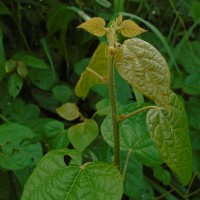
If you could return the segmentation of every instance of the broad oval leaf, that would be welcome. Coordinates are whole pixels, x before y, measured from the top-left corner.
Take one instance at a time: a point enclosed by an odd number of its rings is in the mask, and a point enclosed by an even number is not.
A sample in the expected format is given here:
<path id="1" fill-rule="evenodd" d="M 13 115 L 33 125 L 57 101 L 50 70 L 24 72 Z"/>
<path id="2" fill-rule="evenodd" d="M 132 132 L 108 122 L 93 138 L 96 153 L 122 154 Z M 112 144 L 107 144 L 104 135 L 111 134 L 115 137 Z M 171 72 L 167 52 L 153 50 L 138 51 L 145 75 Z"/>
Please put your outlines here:
<path id="1" fill-rule="evenodd" d="M 91 59 L 88 66 L 84 72 L 82 73 L 80 78 L 75 88 L 75 91 L 78 96 L 82 97 L 86 97 L 91 87 L 97 84 L 101 84 L 105 83 L 103 80 L 91 71 L 90 72 L 90 68 L 92 70 L 102 77 L 106 79 L 108 76 L 108 61 L 107 48 L 107 44 L 104 42 L 98 46 Z"/>
<path id="2" fill-rule="evenodd" d="M 168 66 L 165 60 L 157 50 L 157 49 L 150 44 L 142 40 L 137 38 L 136 38 L 126 40 L 116 53 L 115 60 L 116 67 L 120 75 L 134 88 L 146 96 L 156 101 L 162 105 L 168 105 L 168 96 L 170 92 L 170 75 L 169 71 Z"/>
<path id="3" fill-rule="evenodd" d="M 120 25 L 120 32 L 123 36 L 128 37 L 134 37 L 144 32 L 146 32 L 146 30 L 145 30 L 140 27 L 134 22 L 131 20 L 124 20 Z"/>
<path id="4" fill-rule="evenodd" d="M 145 123 L 146 117 L 146 113 L 144 112 L 136 115 L 121 122 L 120 125 L 120 144 L 121 150 L 131 150 L 137 159 L 144 164 L 148 166 L 157 166 L 161 164 L 162 160 L 151 139 L 147 131 L 147 129 Z M 113 147 L 114 146 L 113 141 L 114 141 L 112 127 L 111 115 L 110 115 L 106 117 L 101 126 L 101 132 L 105 140 L 109 145 Z M 135 103 L 120 107 L 119 111 L 124 114 L 127 114 L 140 108 L 142 107 Z"/>
<path id="5" fill-rule="evenodd" d="M 84 29 L 94 35 L 100 37 L 104 36 L 106 34 L 105 23 L 104 19 L 103 19 L 99 17 L 96 17 L 92 18 L 78 26 L 77 28 L 80 28 Z"/>
<path id="6" fill-rule="evenodd" d="M 120 200 L 123 192 L 123 188 L 121 179 L 119 171 L 113 166 L 109 164 L 100 162 L 91 163 L 87 163 L 83 165 L 77 164 L 71 164 L 67 166 L 64 161 L 64 157 L 67 156 L 71 157 L 74 159 L 79 156 L 77 151 L 66 149 L 62 150 L 52 151 L 46 154 L 34 170 L 32 174 L 26 184 L 24 190 L 21 200 L 36 200 L 40 199 L 45 200 L 76 200 L 80 199 L 89 200 L 112 200 L 110 199 Z"/>
<path id="7" fill-rule="evenodd" d="M 98 133 L 98 126 L 95 120 L 91 119 L 87 119 L 83 122 L 72 126 L 68 129 L 68 137 L 73 146 L 80 151 L 86 150 L 85 149 L 86 147 L 91 144 L 93 140 L 97 137 Z"/>
<path id="8" fill-rule="evenodd" d="M 160 153 L 164 161 L 170 168 L 178 177 L 180 181 L 183 185 L 187 185 L 191 178 L 192 172 L 192 152 L 189 134 L 187 118 L 182 103 L 179 99 L 175 93 L 171 93 L 170 98 L 170 107 L 167 109 L 163 108 L 163 107 L 159 110 L 156 109 L 148 111 L 147 115 L 147 119 L 146 121 L 148 129 L 152 139 L 156 145 L 158 150 Z"/>

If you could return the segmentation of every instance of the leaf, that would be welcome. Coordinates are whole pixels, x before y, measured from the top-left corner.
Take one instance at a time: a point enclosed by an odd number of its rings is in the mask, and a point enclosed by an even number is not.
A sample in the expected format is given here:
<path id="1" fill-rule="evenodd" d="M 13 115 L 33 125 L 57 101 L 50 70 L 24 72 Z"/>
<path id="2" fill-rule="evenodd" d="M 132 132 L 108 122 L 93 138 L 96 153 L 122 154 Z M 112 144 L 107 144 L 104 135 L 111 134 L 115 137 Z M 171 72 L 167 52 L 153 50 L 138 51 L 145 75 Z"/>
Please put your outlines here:
<path id="1" fill-rule="evenodd" d="M 12 74 L 9 78 L 8 83 L 8 90 L 10 95 L 15 98 L 19 93 L 21 91 L 23 84 L 23 79 L 17 74 L 16 73 Z"/>
<path id="2" fill-rule="evenodd" d="M 107 78 L 108 74 L 108 61 L 107 48 L 107 44 L 104 42 L 98 46 L 91 59 L 87 68 L 91 69 L 97 73 L 103 78 Z M 89 89 L 93 86 L 97 84 L 103 84 L 104 82 L 104 81 L 90 71 L 86 69 L 81 75 L 81 76 L 75 88 L 75 93 L 76 91 L 77 96 L 84 97 L 86 97 L 89 92 Z"/>
<path id="3" fill-rule="evenodd" d="M 103 7 L 108 8 L 109 8 L 113 5 L 107 0 L 95 0 L 95 2 L 96 2 Z"/>
<path id="4" fill-rule="evenodd" d="M 91 144 L 93 140 L 97 137 L 98 133 L 98 126 L 94 119 L 88 119 L 83 122 L 72 126 L 68 129 L 68 137 L 73 146 L 81 152 L 85 150 L 87 146 Z"/>
<path id="5" fill-rule="evenodd" d="M 149 166 L 156 166 L 161 164 L 162 160 L 153 143 L 147 131 L 145 124 L 146 115 L 145 112 L 136 115 L 121 122 L 120 125 L 120 146 L 121 150 L 129 150 L 133 151 L 134 156 L 141 162 L 146 165 Z M 114 142 L 112 127 L 111 115 L 110 115 L 106 117 L 101 126 L 101 131 L 102 135 L 107 143 L 112 147 L 114 146 Z M 120 113 L 127 114 L 136 110 L 142 107 L 135 103 L 120 107 L 119 110 Z"/>
<path id="6" fill-rule="evenodd" d="M 79 200 L 77 199 L 91 200 L 95 199 L 96 200 L 109 200 L 113 199 L 116 200 L 120 200 L 123 192 L 121 179 L 120 174 L 117 169 L 113 166 L 109 164 L 100 162 L 91 163 L 87 163 L 81 166 L 77 164 L 67 166 L 64 161 L 64 157 L 67 156 L 71 157 L 73 159 L 79 155 L 77 151 L 66 149 L 62 150 L 58 150 L 52 151 L 46 154 L 34 170 L 31 176 L 25 186 L 22 196 L 21 200 L 33 200 L 44 199 L 59 200 Z"/>
<path id="7" fill-rule="evenodd" d="M 185 93 L 189 94 L 198 95 L 200 94 L 200 70 L 199 72 L 193 73 L 187 76 L 185 80 L 184 81 L 183 89 Z"/>
<path id="8" fill-rule="evenodd" d="M 0 2 L 0 15 L 12 15 L 11 11 L 10 11 L 6 5 L 2 2 Z"/>
<path id="9" fill-rule="evenodd" d="M 5 67 L 4 69 L 5 60 L 5 58 L 6 60 L 4 51 L 3 36 L 3 32 L 0 26 L 0 56 L 1 54 L 0 59 L 0 81 L 2 79 L 5 73 Z"/>
<path id="10" fill-rule="evenodd" d="M 200 130 L 200 122 L 199 124 L 200 120 L 200 100 L 198 98 L 194 97 L 190 97 L 188 102 L 186 104 L 186 109 L 189 120 L 189 122 L 190 126 L 196 129 Z"/>
<path id="11" fill-rule="evenodd" d="M 98 102 L 97 102 L 95 106 L 97 110 L 96 114 L 101 116 L 105 116 L 109 114 L 111 111 L 110 104 L 110 100 L 107 98 L 105 98 L 103 99 Z"/>
<path id="12" fill-rule="evenodd" d="M 164 161 L 170 168 L 178 177 L 180 181 L 183 185 L 187 185 L 191 178 L 192 172 L 192 153 L 190 140 L 189 135 L 187 117 L 183 107 L 182 103 L 179 99 L 175 93 L 171 93 L 169 98 L 170 106 L 167 111 L 164 107 L 159 110 L 149 110 L 147 114 L 147 119 L 146 121 L 148 129 L 152 139 L 156 145 L 158 150 L 160 153 Z"/>
<path id="13" fill-rule="evenodd" d="M 146 32 L 146 30 L 145 30 L 140 27 L 134 22 L 131 20 L 124 20 L 120 25 L 120 32 L 123 36 L 128 37 L 134 37 L 144 32 Z"/>
<path id="14" fill-rule="evenodd" d="M 167 64 L 165 60 L 157 50 L 153 46 L 146 42 L 142 40 L 137 38 L 132 38 L 134 39 L 129 39 L 124 42 L 117 52 L 115 57 L 115 61 L 116 67 L 120 75 L 135 89 L 151 99 L 156 101 L 162 105 L 168 105 L 168 98 L 170 91 L 170 75 L 169 70 Z"/>
<path id="15" fill-rule="evenodd" d="M 19 61 L 18 64 L 17 68 L 17 72 L 21 77 L 25 79 L 27 76 L 28 72 L 27 67 L 24 63 Z"/>
<path id="16" fill-rule="evenodd" d="M 80 115 L 79 109 L 76 105 L 75 103 L 66 103 L 61 106 L 57 108 L 56 107 L 56 112 L 63 118 L 69 121 L 71 121 L 78 118 Z"/>
<path id="17" fill-rule="evenodd" d="M 53 97 L 63 103 L 64 103 L 69 100 L 69 99 L 72 94 L 71 88 L 69 86 L 65 85 L 58 85 L 54 87 L 52 91 L 53 93 Z"/>
<path id="18" fill-rule="evenodd" d="M 93 18 L 92 18 L 78 26 L 77 28 L 81 28 L 84 29 L 90 33 L 96 36 L 101 37 L 105 35 L 106 34 L 105 23 L 104 19 L 103 19 L 99 17 L 95 17 Z"/>
<path id="19" fill-rule="evenodd" d="M 67 132 L 68 131 L 64 130 L 64 124 L 62 122 L 55 120 L 53 120 L 45 124 L 43 128 L 44 132 L 44 136 L 48 144 L 49 150 L 59 149 L 66 148 L 69 143 L 69 141 L 67 136 Z"/>
<path id="20" fill-rule="evenodd" d="M 23 126 L 17 123 L 6 123 L 2 125 L 0 125 L 0 141 L 1 147 L 0 164 L 3 168 L 11 170 L 19 170 L 29 166 L 34 166 L 39 161 L 42 156 L 42 148 L 40 143 L 32 144 L 30 142 L 34 135 L 31 129 L 25 126 Z"/>
<path id="21" fill-rule="evenodd" d="M 14 71 L 17 66 L 17 61 L 16 61 L 12 59 L 8 60 L 5 62 L 5 72 L 8 73 Z"/>
<path id="22" fill-rule="evenodd" d="M 154 178 L 155 176 L 158 180 L 163 181 L 161 182 L 165 185 L 169 185 L 171 181 L 171 176 L 169 172 L 170 171 L 168 171 L 164 169 L 160 166 L 159 166 L 155 168 L 154 169 Z"/>

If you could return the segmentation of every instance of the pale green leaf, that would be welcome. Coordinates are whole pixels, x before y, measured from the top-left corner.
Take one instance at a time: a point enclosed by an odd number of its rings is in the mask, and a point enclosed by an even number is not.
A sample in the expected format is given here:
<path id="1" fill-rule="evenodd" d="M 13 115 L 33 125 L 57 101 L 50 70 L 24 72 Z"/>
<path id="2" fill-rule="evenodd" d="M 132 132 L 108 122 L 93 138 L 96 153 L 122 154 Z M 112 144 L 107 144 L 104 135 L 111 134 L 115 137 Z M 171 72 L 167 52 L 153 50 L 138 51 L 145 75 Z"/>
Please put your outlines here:
<path id="1" fill-rule="evenodd" d="M 170 168 L 178 177 L 180 181 L 183 185 L 187 185 L 191 178 L 192 170 L 192 160 L 191 145 L 189 135 L 187 117 L 183 107 L 182 103 L 179 99 L 175 93 L 171 93 L 169 98 L 170 106 L 168 109 L 162 108 L 159 110 L 156 109 L 148 111 L 147 116 L 147 126 L 152 139 L 156 145 L 158 150 L 160 153 L 164 161 Z"/>
<path id="2" fill-rule="evenodd" d="M 147 131 L 145 123 L 146 117 L 146 113 L 144 112 L 136 115 L 121 122 L 120 125 L 120 144 L 121 150 L 131 150 L 137 159 L 144 164 L 148 166 L 156 166 L 161 164 L 162 160 L 151 139 Z M 111 115 L 110 115 L 106 117 L 101 126 L 101 132 L 105 140 L 109 145 L 113 147 L 114 146 L 114 142 L 112 127 Z M 141 108 L 141 106 L 135 103 L 134 103 L 119 108 L 120 113 L 127 114 Z"/>
<path id="3" fill-rule="evenodd" d="M 19 170 L 29 166 L 34 166 L 39 161 L 42 156 L 42 149 L 41 144 L 37 143 L 38 144 L 31 144 L 31 140 L 34 136 L 34 135 L 31 129 L 25 126 L 15 123 L 7 123 L 0 126 L 0 140 L 1 148 L 0 161 L 0 165 L 4 168 L 12 170 Z"/>
<path id="4" fill-rule="evenodd" d="M 17 72 L 22 78 L 26 78 L 28 73 L 28 71 L 27 67 L 23 62 L 19 61 L 18 64 L 17 68 Z"/>
<path id="5" fill-rule="evenodd" d="M 134 37 L 144 32 L 146 32 L 146 30 L 145 30 L 140 27 L 134 22 L 131 20 L 124 20 L 120 25 L 120 32 L 123 36 L 128 37 Z"/>
<path id="6" fill-rule="evenodd" d="M 12 74 L 9 78 L 8 83 L 8 89 L 9 93 L 12 97 L 16 97 L 18 95 L 22 88 L 23 84 L 23 79 L 16 73 Z"/>
<path id="7" fill-rule="evenodd" d="M 96 36 L 101 37 L 105 35 L 106 34 L 105 23 L 104 19 L 103 19 L 99 17 L 95 17 L 93 18 L 92 18 L 78 26 L 77 28 L 81 28 L 84 29 L 90 33 Z"/>
<path id="8" fill-rule="evenodd" d="M 12 59 L 8 60 L 5 62 L 5 72 L 8 73 L 14 71 L 17 66 L 17 61 L 16 61 Z"/>
<path id="9" fill-rule="evenodd" d="M 36 200 L 40 199 L 45 200 L 77 200 L 81 199 L 88 200 L 112 200 L 120 200 L 123 192 L 122 183 L 121 179 L 120 174 L 117 169 L 113 166 L 109 164 L 100 162 L 91 163 L 87 163 L 81 166 L 77 163 L 71 164 L 67 166 L 64 161 L 65 156 L 72 157 L 73 160 L 79 156 L 78 152 L 73 150 L 65 149 L 63 150 L 51 151 L 43 158 L 34 170 L 31 176 L 27 182 L 24 189 L 21 200 Z"/>
<path id="10" fill-rule="evenodd" d="M 104 78 L 106 79 L 108 75 L 108 61 L 107 48 L 107 44 L 104 42 L 99 45 L 93 55 L 86 70 L 82 73 L 80 78 L 76 86 L 75 91 L 78 96 L 82 97 L 86 97 L 91 87 L 97 84 L 101 84 L 106 83 L 101 79 Z M 97 73 L 100 76 L 98 76 L 89 70 L 87 69 L 90 69 Z M 98 77 L 101 76 L 102 78 Z"/>
<path id="11" fill-rule="evenodd" d="M 73 146 L 80 151 L 86 150 L 85 149 L 88 145 L 92 143 L 93 140 L 97 137 L 98 133 L 98 126 L 94 119 L 88 119 L 90 120 L 86 120 L 83 122 L 70 127 L 68 130 L 68 137 Z"/>
<path id="12" fill-rule="evenodd" d="M 76 105 L 75 103 L 66 103 L 60 106 L 61 107 L 56 108 L 56 112 L 63 118 L 69 121 L 71 121 L 79 117 L 80 116 L 79 109 Z"/>
<path id="13" fill-rule="evenodd" d="M 120 75 L 134 88 L 146 96 L 158 102 L 162 105 L 168 104 L 168 96 L 170 92 L 170 75 L 167 63 L 166 62 L 157 49 L 150 44 L 142 40 L 137 38 L 132 38 L 134 39 L 129 39 L 124 42 L 117 52 L 115 57 L 115 61 L 116 67 Z"/>

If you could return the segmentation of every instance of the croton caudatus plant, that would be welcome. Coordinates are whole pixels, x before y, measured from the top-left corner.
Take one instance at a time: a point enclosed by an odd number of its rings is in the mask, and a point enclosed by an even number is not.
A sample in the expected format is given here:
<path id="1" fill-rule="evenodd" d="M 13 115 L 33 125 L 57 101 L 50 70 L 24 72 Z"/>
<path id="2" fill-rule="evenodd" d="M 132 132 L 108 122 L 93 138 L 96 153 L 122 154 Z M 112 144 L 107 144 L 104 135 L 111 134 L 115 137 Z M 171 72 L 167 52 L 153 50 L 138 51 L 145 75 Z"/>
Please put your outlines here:
<path id="1" fill-rule="evenodd" d="M 75 200 L 79 199 L 88 200 L 121 200 L 123 193 L 126 194 L 128 190 L 130 196 L 136 199 L 141 199 L 135 196 L 134 189 L 131 194 L 129 188 L 130 186 L 137 189 L 140 182 L 131 182 L 127 173 L 132 173 L 133 176 L 138 167 L 136 160 L 145 165 L 156 169 L 165 163 L 183 186 L 187 185 L 191 179 L 192 169 L 192 157 L 187 118 L 181 99 L 170 89 L 170 74 L 167 63 L 157 49 L 150 44 L 140 39 L 134 37 L 146 31 L 130 20 L 123 20 L 121 15 L 106 27 L 104 19 L 97 17 L 92 18 L 77 27 L 84 29 L 95 36 L 107 38 L 107 42 L 101 42 L 94 53 L 88 65 L 82 74 L 77 84 L 75 89 L 77 96 L 84 98 L 88 95 L 90 88 L 97 84 L 106 84 L 109 91 L 109 108 L 106 116 L 100 127 L 102 137 L 113 149 L 113 154 L 112 163 L 95 160 L 96 161 L 83 163 L 81 152 L 84 148 L 80 149 L 73 140 L 73 130 L 68 130 L 71 142 L 76 149 L 67 149 L 51 151 L 44 156 L 34 170 L 32 174 L 27 182 L 22 196 L 22 200 L 36 200 L 40 199 L 45 200 L 68 200 Z M 117 72 L 132 88 L 137 101 L 126 105 L 120 105 L 117 101 L 115 91 L 115 76 Z M 91 133 L 98 132 L 97 124 L 94 119 L 88 119 L 82 118 L 83 122 L 79 124 L 75 125 L 74 132 L 85 127 L 89 127 Z M 131 38 L 126 40 L 121 44 L 117 41 L 120 34 L 125 37 Z M 151 104 L 144 102 L 144 98 L 139 98 L 143 95 L 150 99 Z M 66 158 L 70 159 L 69 163 L 64 162 Z M 96 135 L 87 137 L 90 138 L 94 136 L 93 141 Z M 80 141 L 85 144 L 88 141 Z M 85 135 L 89 134 L 86 130 Z"/>

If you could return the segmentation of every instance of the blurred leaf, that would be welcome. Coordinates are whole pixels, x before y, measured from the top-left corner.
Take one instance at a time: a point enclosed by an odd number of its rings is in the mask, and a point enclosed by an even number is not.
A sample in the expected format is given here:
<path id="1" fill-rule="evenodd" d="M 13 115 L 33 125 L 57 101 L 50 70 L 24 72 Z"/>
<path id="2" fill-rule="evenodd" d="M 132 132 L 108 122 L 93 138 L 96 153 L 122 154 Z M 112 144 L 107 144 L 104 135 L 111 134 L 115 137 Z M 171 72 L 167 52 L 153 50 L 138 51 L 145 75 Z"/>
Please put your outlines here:
<path id="1" fill-rule="evenodd" d="M 69 143 L 69 141 L 67 136 L 67 132 L 68 131 L 64 130 L 64 124 L 62 122 L 54 120 L 51 121 L 45 124 L 43 128 L 44 132 L 44 137 L 45 137 L 49 147 L 49 150 L 59 149 L 66 148 Z"/>
<path id="2" fill-rule="evenodd" d="M 134 37 L 146 31 L 147 30 L 145 30 L 140 27 L 134 22 L 131 20 L 124 20 L 119 26 L 121 27 L 120 32 L 123 36 L 128 37 Z"/>
<path id="3" fill-rule="evenodd" d="M 200 180 L 200 151 L 194 151 L 193 154 L 193 170 L 197 175 Z"/>
<path id="4" fill-rule="evenodd" d="M 104 41 L 104 43 L 102 43 L 98 46 L 91 59 L 87 68 L 90 69 L 91 69 L 97 73 L 104 78 L 106 78 L 108 73 L 108 64 L 107 49 L 107 45 Z M 88 93 L 90 88 L 95 85 L 104 83 L 100 78 L 95 75 L 90 71 L 86 69 L 81 75 L 81 76 L 76 86 L 75 91 L 77 95 L 82 97 L 86 97 Z"/>
<path id="5" fill-rule="evenodd" d="M 159 154 L 155 148 L 153 143 L 147 131 L 145 124 L 146 117 L 146 113 L 144 112 L 136 115 L 121 122 L 120 125 L 120 142 L 121 150 L 132 150 L 134 155 L 139 161 L 148 166 L 156 166 L 161 164 L 162 160 Z M 114 141 L 112 127 L 111 115 L 110 115 L 106 117 L 101 126 L 101 132 L 106 142 L 112 147 L 114 146 L 113 139 Z M 143 107 L 135 103 L 133 103 L 128 105 L 120 107 L 119 109 L 120 113 L 127 114 L 136 110 Z"/>
<path id="6" fill-rule="evenodd" d="M 189 135 L 188 125 L 187 118 L 184 108 L 181 101 L 175 93 L 171 93 L 169 98 L 170 106 L 168 109 L 162 108 L 158 110 L 154 109 L 149 110 L 147 114 L 147 119 L 146 121 L 148 129 L 152 139 L 156 145 L 158 150 L 160 153 L 164 161 L 170 168 L 178 177 L 180 181 L 183 185 L 187 185 L 191 179 L 192 171 L 192 157 L 191 153 L 192 153 L 191 145 Z"/>
<path id="7" fill-rule="evenodd" d="M 56 85 L 55 88 L 54 86 L 52 90 L 53 94 L 53 98 L 57 99 L 58 100 L 62 103 L 66 103 L 64 102 L 68 101 L 69 98 L 72 94 L 71 88 L 69 86 L 65 85 Z"/>
<path id="8" fill-rule="evenodd" d="M 184 91 L 185 92 L 189 94 L 198 95 L 200 94 L 200 70 L 199 72 L 193 73 L 187 76 L 185 80 L 184 81 L 183 89 Z"/>
<path id="9" fill-rule="evenodd" d="M 170 75 L 167 63 L 157 49 L 148 43 L 142 40 L 137 38 L 132 38 L 134 39 L 129 39 L 124 42 L 121 46 L 117 52 L 115 56 L 115 61 L 116 67 L 120 75 L 135 89 L 151 99 L 156 100 L 159 104 L 164 105 L 168 104 L 167 97 L 170 92 Z"/>
<path id="10" fill-rule="evenodd" d="M 56 2 L 56 4 L 53 4 L 48 14 L 47 19 L 47 28 L 49 32 L 50 35 L 54 33 L 60 29 L 66 28 L 70 22 L 74 17 L 74 11 L 70 7 L 65 4 Z"/>
<path id="11" fill-rule="evenodd" d="M 60 106 L 61 107 L 56 108 L 56 112 L 63 118 L 69 121 L 71 121 L 78 118 L 80 115 L 79 109 L 76 105 L 75 103 L 66 103 Z"/>
<path id="12" fill-rule="evenodd" d="M 96 2 L 103 7 L 108 8 L 109 8 L 113 5 L 107 0 L 95 0 L 95 2 Z"/>
<path id="13" fill-rule="evenodd" d="M 85 150 L 88 145 L 90 145 L 97 136 L 98 134 L 98 126 L 94 119 L 88 119 L 83 122 L 72 126 L 68 129 L 68 137 L 73 146 L 81 152 Z"/>
<path id="14" fill-rule="evenodd" d="M 18 64 L 17 68 L 17 72 L 21 77 L 25 79 L 27 76 L 28 72 L 27 67 L 24 63 L 19 61 Z"/>
<path id="15" fill-rule="evenodd" d="M 192 14 L 194 21 L 198 21 L 196 20 L 200 19 L 200 2 L 196 1 L 192 1 Z"/>
<path id="16" fill-rule="evenodd" d="M 171 176 L 169 172 L 169 171 L 166 170 L 161 167 L 157 166 L 159 167 L 154 168 L 154 177 L 155 177 L 165 185 L 169 185 L 171 181 Z"/>
<path id="17" fill-rule="evenodd" d="M 10 59 L 6 61 L 5 64 L 5 72 L 8 73 L 14 71 L 17 66 L 17 61 L 13 60 L 14 59 Z"/>
<path id="18" fill-rule="evenodd" d="M 52 151 L 45 156 L 34 170 L 33 173 L 27 183 L 26 183 L 24 191 L 21 199 L 24 200 L 31 199 L 29 200 L 43 199 L 45 198 L 54 200 L 75 199 L 83 199 L 88 200 L 93 199 L 98 200 L 107 199 L 111 199 L 120 200 L 123 192 L 121 179 L 120 174 L 116 168 L 109 164 L 100 162 L 91 163 L 87 163 L 81 166 L 76 164 L 67 166 L 64 161 L 64 156 L 69 156 L 73 159 L 78 156 L 78 152 L 72 150 L 66 149 L 62 150 Z M 54 187 L 48 187 L 52 185 L 52 181 L 54 183 Z"/>
<path id="19" fill-rule="evenodd" d="M 28 76 L 32 83 L 39 88 L 43 90 L 49 91 L 50 90 L 51 90 L 55 82 L 54 75 L 52 71 L 53 70 L 48 69 L 44 70 L 46 69 L 30 69 Z"/>
<path id="20" fill-rule="evenodd" d="M 23 101 L 20 99 L 15 99 L 9 103 L 4 109 L 3 111 L 4 115 L 6 115 L 11 121 L 20 122 L 18 123 L 23 123 L 29 120 L 39 117 L 40 113 L 40 109 L 37 105 L 33 104 L 27 104 Z"/>
<path id="21" fill-rule="evenodd" d="M 6 5 L 2 2 L 0 2 L 0 15 L 12 15 L 11 11 L 10 11 Z"/>
<path id="22" fill-rule="evenodd" d="M 75 70 L 76 74 L 81 75 L 81 74 L 85 69 L 88 64 L 90 59 L 89 58 L 85 58 L 81 60 L 75 65 L 74 72 Z"/>
<path id="23" fill-rule="evenodd" d="M 5 168 L 11 170 L 19 170 L 29 166 L 35 166 L 42 156 L 42 148 L 40 143 L 34 144 L 29 143 L 34 136 L 34 135 L 31 129 L 25 126 L 15 123 L 6 123 L 2 125 L 0 125 L 0 138 L 1 150 L 2 152 L 0 156 L 0 165 Z"/>
<path id="24" fill-rule="evenodd" d="M 8 83 L 8 90 L 10 95 L 15 98 L 20 92 L 22 88 L 23 84 L 23 79 L 16 73 L 12 74 L 9 78 Z"/>
<path id="25" fill-rule="evenodd" d="M 200 150 L 200 144 L 199 146 L 200 142 L 200 134 L 199 130 L 191 129 L 190 132 L 191 141 L 192 145 L 192 149 L 193 151 Z"/>
<path id="26" fill-rule="evenodd" d="M 29 55 L 25 53 L 18 53 L 13 57 L 17 60 L 22 62 L 31 67 L 39 69 L 48 69 L 49 67 L 43 60 L 39 58 L 32 55 Z"/>
<path id="27" fill-rule="evenodd" d="M 5 71 L 4 65 L 5 61 L 4 47 L 3 40 L 3 32 L 0 26 L 0 56 L 1 54 L 0 59 L 0 80 L 3 78 Z"/>
<path id="28" fill-rule="evenodd" d="M 2 109 L 6 107 L 10 101 L 11 100 L 11 96 L 9 95 L 7 85 L 7 81 L 6 83 L 2 81 L 0 81 L 0 109 Z"/>
<path id="29" fill-rule="evenodd" d="M 189 101 L 186 104 L 186 109 L 189 120 L 189 122 L 190 126 L 199 130 L 200 130 L 200 122 L 199 124 L 200 120 L 200 99 L 199 99 L 195 97 L 190 97 Z"/>
<path id="30" fill-rule="evenodd" d="M 85 22 L 79 25 L 77 28 L 81 28 L 96 36 L 101 37 L 105 35 L 106 34 L 105 23 L 104 19 L 103 19 L 99 17 L 96 17 L 92 18 Z"/>

